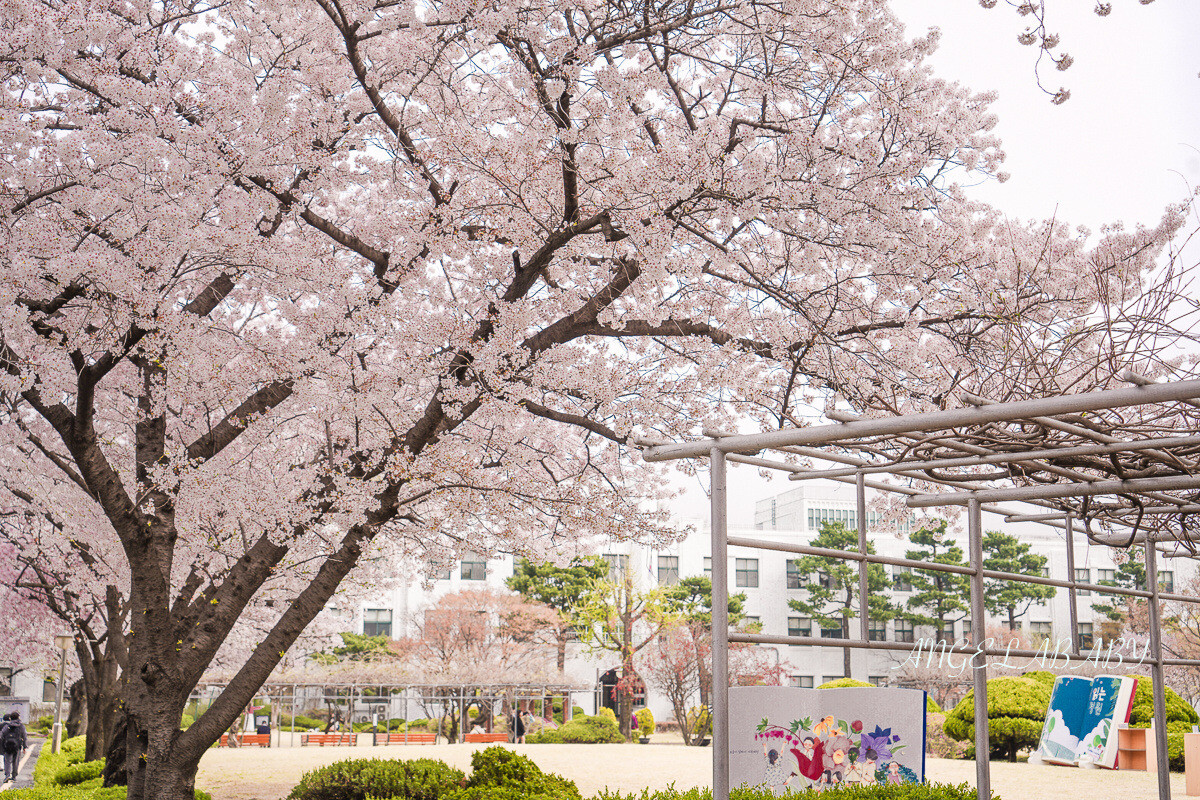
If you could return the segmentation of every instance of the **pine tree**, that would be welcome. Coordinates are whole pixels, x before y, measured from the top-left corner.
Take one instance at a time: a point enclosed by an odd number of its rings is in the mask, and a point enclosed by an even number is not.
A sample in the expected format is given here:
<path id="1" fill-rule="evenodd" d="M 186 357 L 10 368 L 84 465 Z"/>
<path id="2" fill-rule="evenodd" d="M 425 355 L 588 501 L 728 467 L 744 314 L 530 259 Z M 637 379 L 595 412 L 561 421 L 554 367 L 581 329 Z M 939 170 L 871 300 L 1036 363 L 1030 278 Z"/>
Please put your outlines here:
<path id="1" fill-rule="evenodd" d="M 984 536 L 982 544 L 984 555 L 984 569 L 1027 575 L 1041 575 L 1047 563 L 1047 557 L 1031 553 L 1029 544 L 1020 542 L 1016 537 L 997 531 L 987 531 Z M 1054 587 L 1015 581 L 994 579 L 986 581 L 985 606 L 990 613 L 1007 615 L 1009 630 L 1015 630 L 1017 617 L 1024 615 L 1030 605 L 1053 597 L 1056 591 Z"/>
<path id="2" fill-rule="evenodd" d="M 970 580 L 967 575 L 947 572 L 918 570 L 911 575 L 911 583 L 915 593 L 908 600 L 906 617 L 915 623 L 935 626 L 938 640 L 953 639 L 953 623 L 970 616 Z M 922 528 L 911 534 L 910 541 L 918 548 L 906 551 L 906 558 L 940 564 L 965 566 L 962 548 L 947 540 L 947 522 L 941 519 L 936 525 Z"/>
<path id="3" fill-rule="evenodd" d="M 823 628 L 838 627 L 841 638 L 849 638 L 850 620 L 858 616 L 860 607 L 858 566 L 853 562 L 821 556 L 804 556 L 795 562 L 801 574 L 819 573 L 819 580 L 805 582 L 800 589 L 806 593 L 806 598 L 791 598 L 788 602 L 790 608 L 809 617 Z M 881 564 L 869 564 L 867 568 L 869 603 L 869 619 L 876 621 L 889 621 L 899 614 L 898 606 L 883 594 L 891 586 L 884 568 Z M 827 522 L 821 525 L 819 534 L 809 543 L 815 547 L 853 551 L 858 549 L 858 533 L 849 530 L 840 522 Z M 844 675 L 851 678 L 850 649 L 844 649 Z M 874 554 L 874 547 L 868 542 L 867 553 Z"/>

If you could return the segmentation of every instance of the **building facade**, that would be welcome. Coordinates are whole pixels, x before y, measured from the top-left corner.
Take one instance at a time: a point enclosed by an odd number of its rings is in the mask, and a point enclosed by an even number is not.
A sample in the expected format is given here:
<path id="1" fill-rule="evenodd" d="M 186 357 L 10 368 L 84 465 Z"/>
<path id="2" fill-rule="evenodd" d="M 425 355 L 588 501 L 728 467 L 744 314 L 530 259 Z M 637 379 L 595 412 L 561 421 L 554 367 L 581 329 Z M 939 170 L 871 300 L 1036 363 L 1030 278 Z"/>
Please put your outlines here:
<path id="1" fill-rule="evenodd" d="M 744 614 L 766 634 L 829 637 L 829 647 L 768 645 L 794 686 L 811 687 L 844 676 L 843 649 L 834 644 L 841 635 L 840 627 L 826 627 L 790 608 L 788 600 L 806 598 L 805 583 L 821 577 L 798 574 L 794 557 L 782 552 L 729 548 L 729 591 L 745 593 Z M 755 503 L 753 528 L 730 527 L 729 535 L 789 543 L 809 543 L 825 522 L 840 522 L 853 531 L 858 525 L 853 487 L 815 480 Z M 487 560 L 469 556 L 426 589 L 418 581 L 402 587 L 362 610 L 362 632 L 397 637 L 411 634 L 413 614 L 449 592 L 480 586 L 503 587 L 513 571 L 512 557 Z M 644 588 L 674 583 L 687 576 L 712 575 L 708 508 L 680 517 L 680 529 L 691 527 L 691 532 L 675 544 L 657 550 L 632 543 L 613 543 L 599 550 L 616 575 L 627 568 L 637 586 Z M 1066 544 L 1061 530 L 1034 524 L 1008 525 L 984 515 L 984 530 L 1000 529 L 1030 545 L 1030 552 L 1046 557 L 1046 575 L 1064 580 L 1067 576 Z M 1070 637 L 1070 616 L 1067 591 L 1059 589 L 1053 598 L 1029 606 L 1015 622 L 1033 642 Z M 851 650 L 851 677 L 881 685 L 899 682 L 907 652 Z M 1097 584 L 1114 578 L 1117 567 L 1110 548 L 1091 545 L 1081 533 L 1075 544 L 1075 579 Z M 579 645 L 570 648 L 565 677 L 577 684 L 597 685 L 601 674 L 618 664 L 615 653 L 589 654 Z M 1086 647 L 1103 634 L 1107 617 L 1092 605 L 1104 597 L 1083 591 L 1078 593 L 1078 619 L 1081 644 Z M 937 635 L 933 628 L 898 619 L 871 624 L 871 639 L 910 643 Z M 902 557 L 914 547 L 906 534 L 916 523 L 899 526 L 899 533 L 871 534 L 871 542 L 879 555 Z M 887 566 L 888 598 L 905 609 L 915 592 L 908 568 Z M 1194 561 L 1179 559 L 1164 562 L 1159 581 L 1167 591 L 1196 575 Z M 972 620 L 955 619 L 945 638 L 970 638 Z M 659 720 L 672 715 L 669 705 L 651 692 L 647 703 Z M 965 533 L 950 534 L 945 539 L 967 551 Z M 1007 626 L 1007 618 L 988 617 L 987 626 Z M 586 697 L 577 703 L 592 713 L 595 705 Z"/>

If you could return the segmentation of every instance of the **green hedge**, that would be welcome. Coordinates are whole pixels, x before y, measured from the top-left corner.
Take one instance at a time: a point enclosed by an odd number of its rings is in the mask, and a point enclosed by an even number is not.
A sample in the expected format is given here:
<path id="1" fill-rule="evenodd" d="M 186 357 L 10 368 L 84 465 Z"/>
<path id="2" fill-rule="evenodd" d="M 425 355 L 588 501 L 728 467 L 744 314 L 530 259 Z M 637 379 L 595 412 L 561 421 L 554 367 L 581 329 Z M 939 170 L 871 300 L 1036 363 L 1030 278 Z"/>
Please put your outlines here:
<path id="1" fill-rule="evenodd" d="M 816 687 L 820 689 L 843 688 L 853 687 L 876 688 L 874 684 L 869 683 L 850 678 L 841 678 L 826 682 Z M 935 702 L 931 696 L 927 693 L 926 713 L 942 713 L 941 707 Z"/>
<path id="2" fill-rule="evenodd" d="M 1037 747 L 1050 697 L 1050 689 L 1043 679 L 1023 677 L 999 677 L 987 681 L 988 719 L 989 738 L 993 757 L 1006 757 L 1015 762 L 1020 749 Z M 947 716 L 944 725 L 944 732 L 953 739 L 970 742 L 974 740 L 974 697 L 971 689 Z"/>
<path id="3" fill-rule="evenodd" d="M 451 796 L 458 800 L 482 800 L 486 797 L 494 797 L 499 800 L 495 790 L 518 792 L 521 797 L 543 797 L 561 800 L 583 800 L 574 782 L 555 774 L 543 772 L 531 759 L 501 746 L 492 746 L 472 753 L 472 773 L 463 790 Z"/>
<path id="4" fill-rule="evenodd" d="M 53 775 L 51 782 L 56 785 L 69 785 L 80 784 L 103 775 L 106 760 L 102 758 L 96 760 L 83 762 L 67 766 Z"/>
<path id="5" fill-rule="evenodd" d="M 1131 676 L 1137 678 L 1138 682 L 1130 715 L 1130 726 L 1140 728 L 1149 727 L 1154 715 L 1153 702 L 1153 682 L 1148 676 Z M 1180 721 L 1192 724 L 1200 722 L 1200 717 L 1191 706 L 1168 686 L 1165 690 L 1166 710 L 1166 718 L 1168 723 Z"/>
<path id="6" fill-rule="evenodd" d="M 556 729 L 544 729 L 526 737 L 526 743 L 581 743 L 585 744 L 606 743 L 622 743 L 626 741 L 621 734 L 614 717 L 610 715 L 576 717 Z"/>
<path id="7" fill-rule="evenodd" d="M 404 798 L 408 800 L 437 800 L 457 789 L 466 781 L 464 773 L 440 761 L 426 758 L 403 761 L 372 758 L 364 758 L 340 761 L 304 774 L 288 796 L 288 800 L 364 800 L 368 797 L 377 798 Z"/>

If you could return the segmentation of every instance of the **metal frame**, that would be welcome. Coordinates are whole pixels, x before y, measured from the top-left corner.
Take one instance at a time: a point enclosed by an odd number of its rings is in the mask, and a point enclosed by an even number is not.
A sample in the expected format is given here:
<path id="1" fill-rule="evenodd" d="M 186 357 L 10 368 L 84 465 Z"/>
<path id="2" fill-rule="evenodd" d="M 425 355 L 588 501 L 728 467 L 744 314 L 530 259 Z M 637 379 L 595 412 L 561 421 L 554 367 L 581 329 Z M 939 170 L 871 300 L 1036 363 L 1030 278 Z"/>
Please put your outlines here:
<path id="1" fill-rule="evenodd" d="M 870 641 L 866 566 L 873 562 L 970 575 L 972 643 L 946 648 L 952 652 L 971 652 L 983 660 L 974 664 L 977 791 L 982 799 L 991 796 L 989 753 L 986 709 L 988 656 L 1038 654 L 987 647 L 984 640 L 984 578 L 1011 580 L 1067 588 L 1071 625 L 1071 660 L 1087 660 L 1079 647 L 1076 590 L 1148 598 L 1154 704 L 1159 798 L 1170 800 L 1163 666 L 1200 666 L 1200 660 L 1162 657 L 1160 601 L 1200 603 L 1200 598 L 1159 592 L 1157 557 L 1197 556 L 1200 531 L 1188 529 L 1188 515 L 1200 512 L 1200 459 L 1200 413 L 1200 380 L 1157 384 L 1129 371 L 1120 377 L 1133 386 L 1108 391 L 999 403 L 962 392 L 963 408 L 866 420 L 838 412 L 826 413 L 838 423 L 741 436 L 705 430 L 706 440 L 680 443 L 640 440 L 644 458 L 651 462 L 708 457 L 711 469 L 713 614 L 714 800 L 729 800 L 728 644 L 736 642 L 889 650 L 911 649 L 911 644 Z M 729 546 L 826 556 L 859 561 L 860 638 L 836 640 L 730 632 L 727 625 Z M 728 536 L 726 462 L 786 471 L 794 481 L 821 477 L 856 484 L 859 553 Z M 866 554 L 866 488 L 906 496 L 909 508 L 962 505 L 967 509 L 970 564 L 965 567 Z M 1062 529 L 1067 548 L 1068 581 L 982 569 L 982 512 L 1002 514 L 1010 521 L 1032 521 Z M 1074 564 L 1075 525 L 1080 520 L 1091 543 L 1126 548 L 1139 543 L 1145 551 L 1147 590 L 1132 590 L 1075 581 Z M 1005 500 L 1043 506 L 1045 513 L 1030 514 L 994 505 Z M 843 468 L 811 469 L 813 459 L 847 465 Z M 866 480 L 867 475 L 891 476 L 915 485 Z M 761 457 L 763 450 L 775 450 L 785 461 Z M 1113 502 L 1093 502 L 1100 495 L 1115 495 Z"/>

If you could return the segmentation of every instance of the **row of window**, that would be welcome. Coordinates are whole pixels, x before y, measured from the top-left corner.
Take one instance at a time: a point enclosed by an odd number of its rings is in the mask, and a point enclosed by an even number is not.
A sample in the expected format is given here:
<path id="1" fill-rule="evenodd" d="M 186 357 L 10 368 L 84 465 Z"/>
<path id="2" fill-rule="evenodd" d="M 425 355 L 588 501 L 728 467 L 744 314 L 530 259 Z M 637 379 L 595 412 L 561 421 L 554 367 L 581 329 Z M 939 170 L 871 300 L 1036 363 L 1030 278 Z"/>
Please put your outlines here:
<path id="1" fill-rule="evenodd" d="M 814 637 L 814 627 L 812 619 L 801 617 L 788 617 L 788 636 L 807 637 Z M 915 643 L 915 627 L 912 622 L 905 620 L 896 620 L 891 623 L 893 630 L 893 641 L 907 643 Z M 1030 622 L 1028 628 L 1031 637 L 1037 645 L 1052 637 L 1052 626 L 1050 622 Z M 819 638 L 838 639 L 844 638 L 844 630 L 839 624 L 819 623 L 816 634 Z M 939 639 L 960 638 L 970 640 L 973 625 L 969 619 L 957 622 L 960 632 L 958 637 L 954 637 L 953 623 L 950 629 L 938 634 Z M 870 620 L 868 637 L 870 641 L 887 641 L 888 622 Z M 1093 623 L 1077 623 L 1081 649 L 1092 648 L 1094 632 Z M 858 625 L 855 620 L 851 625 Z"/>

